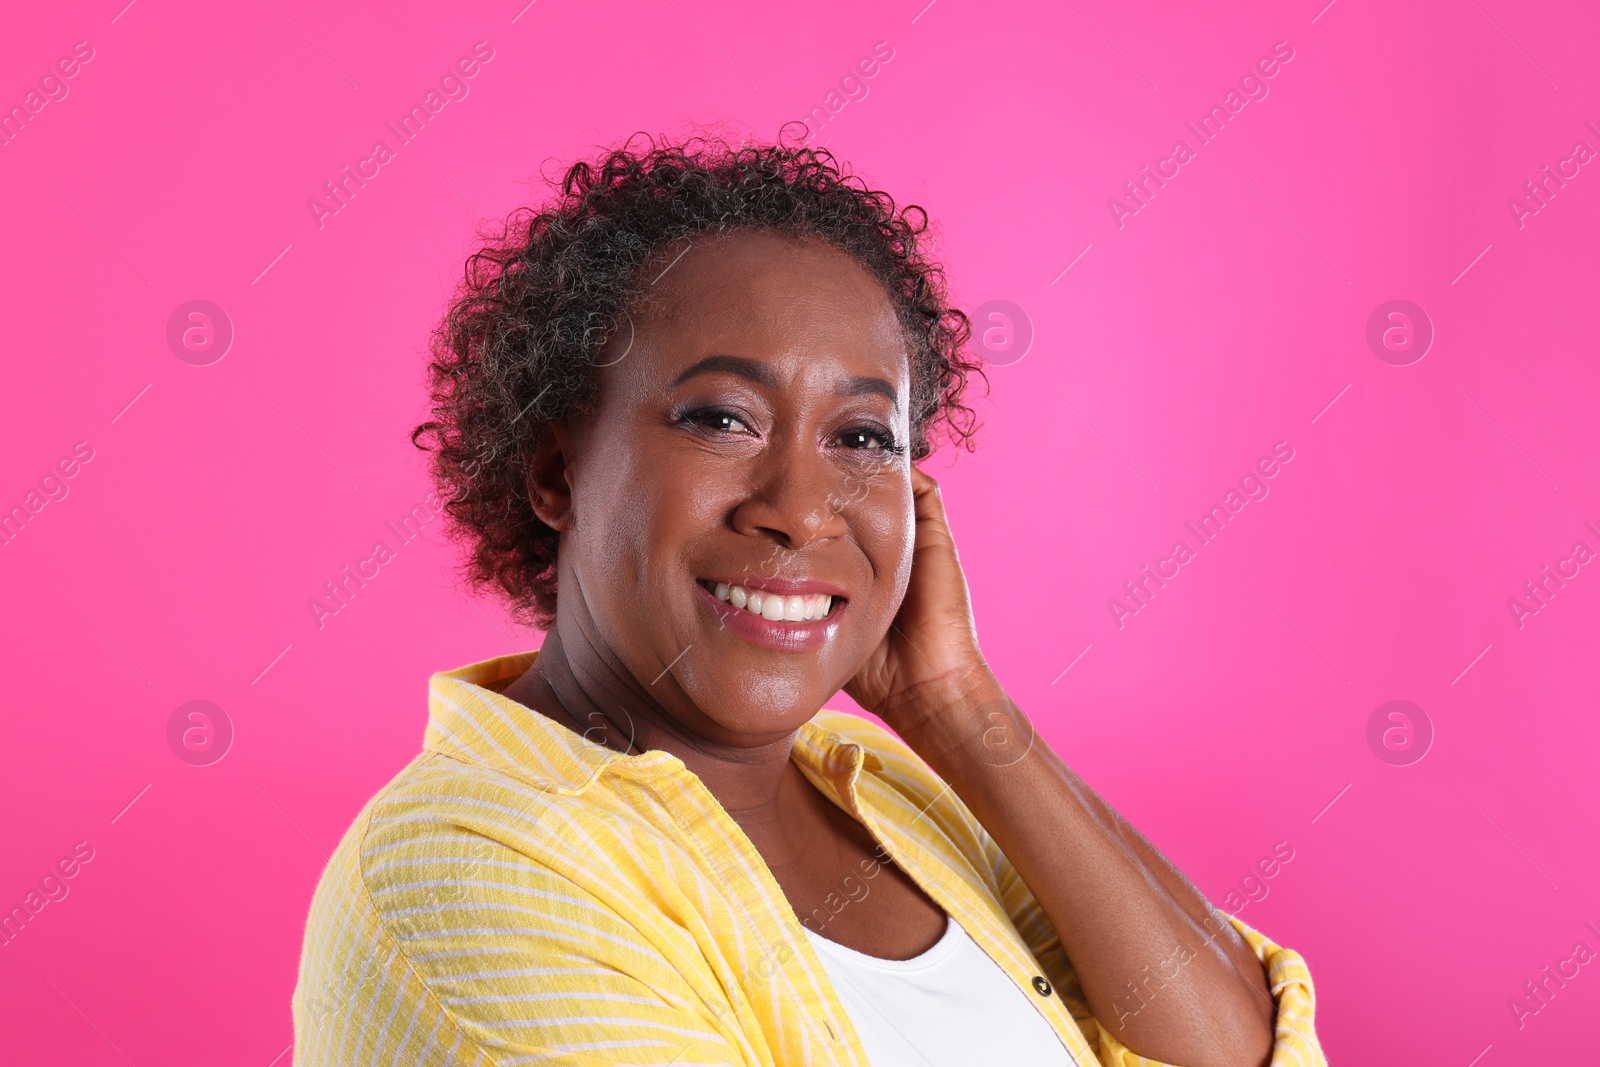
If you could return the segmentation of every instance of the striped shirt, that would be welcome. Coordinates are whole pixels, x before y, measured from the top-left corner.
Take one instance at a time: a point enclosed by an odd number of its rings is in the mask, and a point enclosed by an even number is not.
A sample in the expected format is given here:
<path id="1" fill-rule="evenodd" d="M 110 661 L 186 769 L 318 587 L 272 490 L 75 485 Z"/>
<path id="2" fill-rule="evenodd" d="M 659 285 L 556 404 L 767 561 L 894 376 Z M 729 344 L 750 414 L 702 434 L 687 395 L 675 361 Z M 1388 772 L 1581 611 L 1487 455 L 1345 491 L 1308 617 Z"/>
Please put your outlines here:
<path id="1" fill-rule="evenodd" d="M 498 693 L 534 661 L 531 651 L 432 675 L 423 751 L 362 809 L 322 873 L 310 910 L 294 996 L 295 1064 L 427 1067 L 490 1065 L 845 1065 L 866 1067 L 867 1058 L 804 927 L 748 837 L 679 758 L 659 749 L 629 756 L 593 742 Z M 1156 1064 L 1127 1050 L 1092 1016 L 1056 931 L 1012 866 L 960 799 L 900 739 L 858 716 L 823 709 L 796 734 L 791 757 L 820 792 L 864 823 L 893 862 L 912 876 L 1025 993 L 1079 1066 Z M 1229 915 L 1267 970 L 1277 1009 L 1274 1066 L 1326 1067 L 1313 1027 L 1313 988 L 1304 959 Z M 855 890 L 844 886 L 825 906 L 837 910 Z"/>

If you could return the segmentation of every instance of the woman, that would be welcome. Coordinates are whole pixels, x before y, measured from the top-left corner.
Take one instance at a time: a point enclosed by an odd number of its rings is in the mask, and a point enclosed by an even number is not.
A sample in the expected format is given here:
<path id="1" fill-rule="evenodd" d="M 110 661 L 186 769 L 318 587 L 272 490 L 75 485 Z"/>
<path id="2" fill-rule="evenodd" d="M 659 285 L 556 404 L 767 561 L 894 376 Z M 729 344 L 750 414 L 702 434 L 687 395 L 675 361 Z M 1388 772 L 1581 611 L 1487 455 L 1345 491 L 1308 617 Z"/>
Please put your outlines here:
<path id="1" fill-rule="evenodd" d="M 433 675 L 424 751 L 364 808 L 324 872 L 312 907 L 294 1002 L 297 1064 L 1183 1064 L 1189 1067 L 1323 1063 L 1313 1028 L 1311 979 L 1300 957 L 1218 910 L 1049 749 L 985 664 L 936 481 L 913 466 L 944 437 L 970 447 L 968 325 L 925 252 L 926 215 L 841 174 L 826 151 L 692 140 L 624 147 L 570 169 L 550 206 L 522 213 L 469 261 L 465 286 L 435 338 L 432 419 L 418 427 L 456 532 L 471 548 L 467 578 L 502 590 L 520 618 L 548 631 L 541 648 Z M 842 689 L 899 734 L 821 705 Z"/>

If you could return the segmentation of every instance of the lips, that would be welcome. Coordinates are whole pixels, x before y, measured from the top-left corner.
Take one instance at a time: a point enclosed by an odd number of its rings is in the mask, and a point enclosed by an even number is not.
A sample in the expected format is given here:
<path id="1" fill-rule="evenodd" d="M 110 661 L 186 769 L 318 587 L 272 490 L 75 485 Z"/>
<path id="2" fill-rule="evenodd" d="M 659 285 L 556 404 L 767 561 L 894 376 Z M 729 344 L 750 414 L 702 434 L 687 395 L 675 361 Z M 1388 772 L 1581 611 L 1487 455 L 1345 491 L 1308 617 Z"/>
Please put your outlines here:
<path id="1" fill-rule="evenodd" d="M 696 598 L 707 607 L 720 629 L 759 646 L 782 651 L 812 651 L 821 647 L 839 631 L 841 617 L 849 604 L 842 588 L 827 582 L 746 578 L 730 581 L 716 576 L 696 579 Z"/>

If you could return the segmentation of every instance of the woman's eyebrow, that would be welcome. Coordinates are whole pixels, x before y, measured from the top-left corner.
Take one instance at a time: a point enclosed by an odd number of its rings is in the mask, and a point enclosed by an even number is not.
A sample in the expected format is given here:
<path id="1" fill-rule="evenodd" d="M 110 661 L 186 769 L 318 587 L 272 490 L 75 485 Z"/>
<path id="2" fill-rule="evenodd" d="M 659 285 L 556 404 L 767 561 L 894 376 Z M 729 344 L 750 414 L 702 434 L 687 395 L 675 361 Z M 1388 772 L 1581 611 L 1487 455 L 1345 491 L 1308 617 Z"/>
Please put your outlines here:
<path id="1" fill-rule="evenodd" d="M 672 380 L 671 387 L 675 387 L 698 375 L 718 372 L 732 374 L 766 387 L 778 387 L 778 376 L 768 363 L 750 358 L 730 355 L 713 355 L 697 361 Z M 885 379 L 867 376 L 847 376 L 842 382 L 836 394 L 845 396 L 877 394 L 889 399 L 895 411 L 900 409 L 899 395 L 895 387 Z"/>
<path id="2" fill-rule="evenodd" d="M 761 385 L 775 387 L 779 384 L 777 375 L 767 363 L 749 358 L 729 355 L 714 355 L 697 361 L 677 376 L 671 383 L 671 387 L 675 387 L 696 376 L 708 373 L 727 373 L 742 377 Z"/>

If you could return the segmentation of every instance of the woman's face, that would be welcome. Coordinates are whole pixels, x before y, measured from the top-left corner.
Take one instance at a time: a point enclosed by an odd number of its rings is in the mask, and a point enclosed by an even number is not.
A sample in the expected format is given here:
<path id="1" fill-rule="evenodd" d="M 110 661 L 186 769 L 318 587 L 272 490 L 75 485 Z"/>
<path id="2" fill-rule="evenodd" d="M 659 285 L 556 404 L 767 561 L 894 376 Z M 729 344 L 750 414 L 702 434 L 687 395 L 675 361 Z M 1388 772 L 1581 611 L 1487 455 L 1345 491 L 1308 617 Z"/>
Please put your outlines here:
<path id="1" fill-rule="evenodd" d="M 570 506 L 560 544 L 559 613 L 579 625 L 560 629 L 570 658 L 575 634 L 621 665 L 647 699 L 687 729 L 719 743 L 767 744 L 795 730 L 851 678 L 886 634 L 907 589 L 915 534 L 909 463 L 910 359 L 887 293 L 863 266 L 825 242 L 748 231 L 673 244 L 645 276 L 657 278 L 600 355 L 598 407 L 560 428 Z"/>

